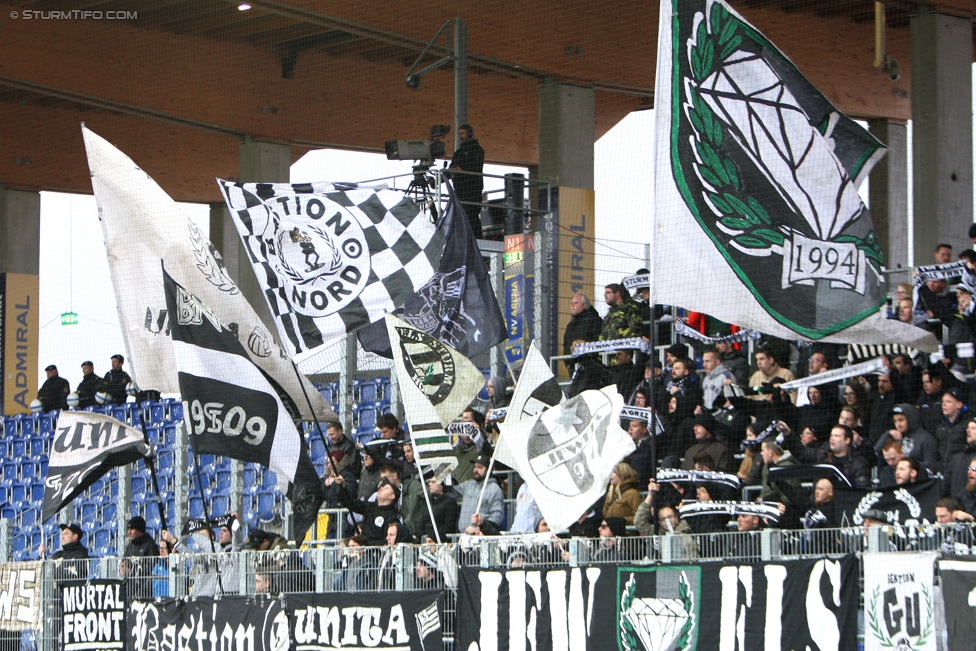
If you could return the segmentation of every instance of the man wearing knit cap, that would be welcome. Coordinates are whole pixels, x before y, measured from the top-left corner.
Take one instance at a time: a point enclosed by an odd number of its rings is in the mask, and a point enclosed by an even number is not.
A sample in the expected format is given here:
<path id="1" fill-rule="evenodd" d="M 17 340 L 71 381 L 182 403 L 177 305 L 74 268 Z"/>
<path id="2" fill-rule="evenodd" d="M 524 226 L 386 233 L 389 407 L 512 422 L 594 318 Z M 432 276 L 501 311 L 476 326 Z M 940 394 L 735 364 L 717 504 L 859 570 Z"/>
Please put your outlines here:
<path id="1" fill-rule="evenodd" d="M 140 516 L 134 516 L 127 523 L 127 536 L 129 540 L 126 546 L 119 568 L 119 574 L 129 579 L 127 587 L 128 595 L 132 598 L 152 598 L 152 583 L 151 572 L 155 561 L 149 560 L 159 556 L 158 547 L 153 539 L 146 532 L 146 520 Z"/>
<path id="2" fill-rule="evenodd" d="M 713 434 L 715 427 L 715 420 L 707 411 L 696 416 L 694 422 L 694 435 L 697 442 L 685 451 L 682 469 L 687 470 L 694 470 L 694 457 L 703 452 L 709 455 L 717 465 L 716 471 L 729 472 L 733 471 L 734 458 L 728 447 L 722 442 L 716 439 Z"/>
<path id="3" fill-rule="evenodd" d="M 472 461 L 473 465 L 473 479 L 464 482 L 457 486 L 456 491 L 461 498 L 461 511 L 458 522 L 458 530 L 463 531 L 472 523 L 480 525 L 471 518 L 478 514 L 482 520 L 490 522 L 499 527 L 503 524 L 505 514 L 503 493 L 497 482 L 492 478 L 488 477 L 488 469 L 491 459 L 489 455 L 482 454 Z M 480 510 L 477 510 L 479 497 L 484 485 L 484 492 Z"/>

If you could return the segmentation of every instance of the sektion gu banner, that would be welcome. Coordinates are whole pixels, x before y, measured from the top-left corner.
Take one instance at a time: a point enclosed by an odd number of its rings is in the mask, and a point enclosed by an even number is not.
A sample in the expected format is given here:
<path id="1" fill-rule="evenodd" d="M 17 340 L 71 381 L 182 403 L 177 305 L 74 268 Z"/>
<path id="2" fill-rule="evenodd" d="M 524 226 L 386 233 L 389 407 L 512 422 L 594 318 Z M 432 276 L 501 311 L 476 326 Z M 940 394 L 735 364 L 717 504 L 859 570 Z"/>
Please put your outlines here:
<path id="1" fill-rule="evenodd" d="M 288 616 L 279 599 L 229 596 L 219 598 L 201 597 L 185 602 L 178 599 L 164 599 L 153 602 L 135 601 L 129 605 L 126 620 L 129 633 L 127 648 L 133 651 L 162 651 L 170 649 L 185 651 L 253 651 L 259 649 L 265 651 L 287 651 L 290 646 Z"/>
<path id="2" fill-rule="evenodd" d="M 561 569 L 517 571 L 484 571 L 473 568 L 461 568 L 457 620 L 457 647 L 469 651 L 497 651 L 501 649 L 532 649 L 536 651 L 602 651 L 610 648 L 630 651 L 747 649 L 751 650 L 816 649 L 823 651 L 854 651 L 856 647 L 856 622 L 859 592 L 857 562 L 853 555 L 834 560 L 808 560 L 732 565 L 717 563 L 629 567 L 602 565 Z"/>
<path id="3" fill-rule="evenodd" d="M 866 651 L 881 651 L 885 649 L 912 649 L 916 651 L 936 651 L 936 628 L 933 586 L 934 566 L 937 556 L 935 552 L 920 553 L 881 553 L 864 555 L 864 634 Z"/>
<path id="4" fill-rule="evenodd" d="M 406 651 L 441 651 L 443 647 L 443 608 L 440 591 L 399 591 L 395 592 L 367 593 L 290 594 L 287 598 L 292 620 L 292 635 L 298 651 L 324 651 L 343 648 L 358 649 L 369 648 Z"/>

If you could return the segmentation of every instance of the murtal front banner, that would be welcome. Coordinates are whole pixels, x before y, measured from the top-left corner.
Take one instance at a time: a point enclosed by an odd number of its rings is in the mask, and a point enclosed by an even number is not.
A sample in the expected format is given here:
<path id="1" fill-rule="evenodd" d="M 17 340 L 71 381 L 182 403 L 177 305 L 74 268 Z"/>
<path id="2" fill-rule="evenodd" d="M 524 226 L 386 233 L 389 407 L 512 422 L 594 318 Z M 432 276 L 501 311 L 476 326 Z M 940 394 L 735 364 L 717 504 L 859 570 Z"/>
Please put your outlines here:
<path id="1" fill-rule="evenodd" d="M 2 330 L 2 378 L 0 382 L 0 393 L 2 393 L 4 414 L 28 413 L 30 402 L 36 397 L 39 385 L 38 381 L 39 279 L 37 275 L 8 273 L 0 275 L 0 303 Z"/>

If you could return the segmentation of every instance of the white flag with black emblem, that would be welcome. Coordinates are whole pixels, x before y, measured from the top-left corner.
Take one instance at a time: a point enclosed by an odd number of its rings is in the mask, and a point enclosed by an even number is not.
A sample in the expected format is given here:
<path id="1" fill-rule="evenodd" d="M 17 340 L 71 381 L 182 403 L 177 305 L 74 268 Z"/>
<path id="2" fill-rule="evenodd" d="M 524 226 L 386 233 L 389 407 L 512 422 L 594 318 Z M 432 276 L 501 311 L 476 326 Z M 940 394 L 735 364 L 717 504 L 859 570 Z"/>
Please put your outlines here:
<path id="1" fill-rule="evenodd" d="M 326 183 L 296 184 L 237 184 L 219 180 L 220 187 L 243 240 L 286 347 L 299 362 L 308 359 L 319 348 L 384 317 L 412 297 L 436 272 L 444 249 L 444 238 L 411 198 L 398 191 L 349 188 Z"/>
<path id="2" fill-rule="evenodd" d="M 565 529 L 574 522 L 597 500 L 604 494 L 614 466 L 636 448 L 629 435 L 618 425 L 623 399 L 612 385 L 598 391 L 586 391 L 531 418 L 500 424 L 502 436 L 506 438 L 518 471 L 528 484 L 529 490 L 553 531 Z"/>
<path id="3" fill-rule="evenodd" d="M 484 385 L 484 376 L 473 363 L 457 351 L 423 331 L 388 313 L 386 320 L 394 362 L 407 421 L 409 425 L 415 453 L 424 465 L 431 465 L 440 476 L 444 476 L 456 467 L 456 457 L 444 428 L 461 414 L 473 401 Z"/>
<path id="4" fill-rule="evenodd" d="M 163 260 L 174 279 L 206 303 L 234 333 L 245 349 L 249 358 L 291 395 L 302 395 L 303 387 L 288 358 L 229 276 L 220 255 L 208 239 L 170 196 L 128 157 L 104 139 L 83 127 L 83 133 L 108 259 L 131 375 L 141 387 L 167 393 L 179 393 L 179 387 L 159 261 Z M 308 381 L 301 378 L 316 415 L 320 420 L 337 421 L 335 413 Z M 303 419 L 312 420 L 312 412 L 306 404 L 301 404 Z"/>
<path id="5" fill-rule="evenodd" d="M 534 339 L 530 344 L 529 350 L 505 417 L 505 422 L 510 423 L 531 417 L 564 401 L 565 397 L 547 361 L 546 362 Z M 509 448 L 509 443 L 506 436 L 501 435 L 495 451 L 495 460 L 510 467 L 515 467 L 515 458 Z"/>

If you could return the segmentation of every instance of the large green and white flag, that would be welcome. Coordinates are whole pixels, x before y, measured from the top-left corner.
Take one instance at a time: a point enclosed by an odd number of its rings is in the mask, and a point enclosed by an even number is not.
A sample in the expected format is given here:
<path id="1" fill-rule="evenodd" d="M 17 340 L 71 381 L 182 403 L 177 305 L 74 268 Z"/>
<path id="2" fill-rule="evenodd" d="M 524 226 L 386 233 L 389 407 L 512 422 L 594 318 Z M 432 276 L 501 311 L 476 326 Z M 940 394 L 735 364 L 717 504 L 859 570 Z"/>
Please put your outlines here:
<path id="1" fill-rule="evenodd" d="M 868 212 L 856 189 L 885 150 L 882 144 L 832 105 L 775 46 L 727 4 L 718 0 L 662 0 L 656 81 L 655 176 L 652 303 L 676 305 L 709 314 L 721 320 L 784 338 L 857 343 L 902 343 L 931 352 L 937 344 L 933 336 L 913 326 L 884 318 L 883 306 L 886 293 L 882 252 Z"/>
<path id="2" fill-rule="evenodd" d="M 474 364 L 459 352 L 418 328 L 388 313 L 385 318 L 392 349 L 395 368 L 416 457 L 423 465 L 433 467 L 439 478 L 443 478 L 456 467 L 457 461 L 445 427 L 459 416 L 471 403 L 484 385 L 484 377 Z"/>

